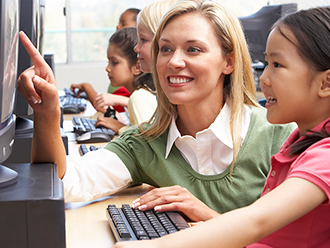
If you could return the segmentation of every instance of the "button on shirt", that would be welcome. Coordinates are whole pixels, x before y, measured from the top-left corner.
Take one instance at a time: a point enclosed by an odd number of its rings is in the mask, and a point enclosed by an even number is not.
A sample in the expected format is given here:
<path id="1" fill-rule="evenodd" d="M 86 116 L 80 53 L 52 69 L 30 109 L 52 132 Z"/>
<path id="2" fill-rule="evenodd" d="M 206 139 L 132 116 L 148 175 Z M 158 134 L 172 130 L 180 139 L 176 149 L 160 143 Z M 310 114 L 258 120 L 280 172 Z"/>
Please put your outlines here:
<path id="1" fill-rule="evenodd" d="M 225 104 L 220 113 L 210 127 L 197 133 L 195 138 L 189 135 L 182 136 L 176 126 L 176 118 L 172 118 L 172 120 L 167 141 L 166 156 L 167 158 L 174 143 L 181 153 L 182 155 L 195 171 L 201 174 L 208 175 L 214 175 L 223 172 L 231 163 L 233 159 L 233 144 L 230 131 L 230 118 L 231 110 L 227 104 Z M 243 142 L 248 130 L 251 118 L 252 111 L 249 107 L 244 105 L 243 109 L 241 139 Z"/>

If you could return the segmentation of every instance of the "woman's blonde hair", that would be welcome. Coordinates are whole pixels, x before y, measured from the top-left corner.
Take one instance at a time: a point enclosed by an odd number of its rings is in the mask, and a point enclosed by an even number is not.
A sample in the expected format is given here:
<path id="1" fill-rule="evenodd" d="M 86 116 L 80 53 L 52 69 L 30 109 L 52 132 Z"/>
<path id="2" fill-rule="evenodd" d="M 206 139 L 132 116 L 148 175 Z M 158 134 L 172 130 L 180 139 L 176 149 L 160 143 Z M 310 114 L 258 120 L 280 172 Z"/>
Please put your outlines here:
<path id="1" fill-rule="evenodd" d="M 174 4 L 178 2 L 178 0 L 163 0 L 165 1 L 160 1 L 154 2 L 148 5 L 141 10 L 137 18 L 137 22 L 140 23 L 148 29 L 153 34 L 157 33 L 156 32 L 161 19 L 168 9 Z"/>
<path id="2" fill-rule="evenodd" d="M 158 42 L 164 29 L 168 23 L 178 16 L 189 13 L 196 13 L 210 21 L 214 29 L 214 33 L 222 45 L 223 55 L 227 56 L 233 52 L 234 58 L 234 69 L 232 73 L 226 76 L 224 82 L 223 99 L 231 108 L 230 129 L 233 142 L 233 161 L 231 167 L 232 172 L 241 143 L 240 137 L 242 126 L 242 122 L 243 104 L 256 106 L 260 106 L 256 99 L 256 92 L 254 78 L 251 66 L 251 60 L 248 48 L 242 28 L 240 23 L 236 16 L 228 9 L 218 2 L 210 0 L 206 1 L 200 0 L 183 0 L 172 6 L 164 16 L 159 26 L 154 38 L 151 49 L 152 63 L 152 70 L 156 87 L 158 104 L 154 117 L 149 128 L 143 131 L 143 134 L 154 138 L 159 136 L 164 133 L 169 126 L 172 118 L 176 112 L 176 106 L 170 102 L 161 87 L 156 69 L 157 57 L 159 50 Z"/>

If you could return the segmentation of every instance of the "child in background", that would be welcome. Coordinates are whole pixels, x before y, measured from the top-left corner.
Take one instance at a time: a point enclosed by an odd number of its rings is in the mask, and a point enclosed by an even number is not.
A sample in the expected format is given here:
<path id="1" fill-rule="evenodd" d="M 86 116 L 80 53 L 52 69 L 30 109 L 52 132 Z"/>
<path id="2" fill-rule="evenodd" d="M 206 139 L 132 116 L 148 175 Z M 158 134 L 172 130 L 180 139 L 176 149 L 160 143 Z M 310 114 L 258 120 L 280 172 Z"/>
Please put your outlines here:
<path id="1" fill-rule="evenodd" d="M 138 44 L 135 46 L 134 50 L 138 55 L 141 70 L 146 73 L 151 73 L 151 66 L 149 63 L 150 52 L 151 54 L 150 48 L 151 42 L 157 29 L 159 22 L 164 14 L 177 0 L 168 0 L 162 1 L 154 2 L 146 6 L 139 14 L 137 20 L 137 28 L 139 40 Z M 149 113 L 155 110 L 156 106 L 156 102 L 148 96 L 145 91 L 140 90 L 135 92 L 130 98 L 131 100 L 128 105 L 129 115 L 131 123 L 141 123 L 146 120 L 146 117 L 150 117 Z M 104 125 L 108 121 L 112 121 L 108 118 L 101 116 L 99 116 L 97 124 Z M 120 133 L 126 130 L 127 126 L 120 129 Z M 134 111 L 137 107 L 141 109 L 140 111 Z M 143 112 L 145 112 L 146 116 L 143 115 Z M 132 104 L 134 101 L 134 105 Z M 148 101 L 146 100 L 151 99 Z"/>
<path id="2" fill-rule="evenodd" d="M 128 103 L 128 97 L 130 97 L 130 92 L 124 87 L 113 87 L 110 81 L 107 93 L 99 93 L 94 90 L 93 86 L 89 83 L 72 84 L 70 88 L 73 92 L 78 88 L 78 98 L 81 92 L 85 92 L 87 95 L 89 101 L 91 102 L 95 109 L 101 112 L 105 112 L 109 106 L 113 107 L 117 112 L 123 112 L 125 111 L 124 107 L 126 107 Z M 123 28 L 128 27 L 136 27 L 136 22 L 137 16 L 140 10 L 136 8 L 129 8 L 122 13 L 119 20 L 119 24 L 116 26 L 117 31 Z"/>
<path id="3" fill-rule="evenodd" d="M 174 4 L 179 0 L 166 0 L 164 1 L 157 1 L 150 4 L 143 8 L 141 12 L 139 13 L 137 21 L 137 28 L 139 40 L 138 44 L 136 45 L 134 49 L 138 56 L 140 63 L 141 70 L 147 73 L 151 71 L 151 62 L 149 61 L 151 50 L 151 43 L 157 30 L 160 21 L 166 11 Z"/>
<path id="4" fill-rule="evenodd" d="M 123 28 L 130 27 L 136 27 L 137 16 L 140 11 L 140 9 L 134 8 L 129 8 L 122 13 L 119 20 L 119 24 L 116 27 L 117 31 Z M 127 91 L 125 87 L 113 87 L 110 82 L 107 93 L 111 93 L 115 95 L 120 95 L 128 97 L 130 97 L 130 95 L 128 91 Z M 117 106 L 114 108 L 119 111 L 117 112 L 122 112 L 124 111 L 123 107 Z M 102 96 L 98 96 L 98 99 L 102 99 Z"/>
<path id="5" fill-rule="evenodd" d="M 119 23 L 116 28 L 117 28 L 117 31 L 123 28 L 130 27 L 136 27 L 137 16 L 140 11 L 140 9 L 134 8 L 129 8 L 121 14 L 119 21 Z"/>
<path id="6" fill-rule="evenodd" d="M 124 242 L 116 244 L 113 248 L 135 247 L 133 248 L 164 247 L 179 248 L 222 247 L 229 248 L 238 247 L 259 248 L 263 247 L 318 248 L 330 248 L 330 158 L 330 66 L 330 7 L 321 7 L 300 11 L 282 18 L 274 25 L 268 38 L 265 56 L 268 64 L 261 78 L 261 87 L 266 97 L 267 119 L 272 123 L 281 123 L 296 122 L 298 127 L 288 138 L 278 153 L 272 157 L 272 166 L 265 185 L 261 198 L 250 206 L 232 211 L 180 232 L 147 242 Z"/>
<path id="7" fill-rule="evenodd" d="M 113 86 L 118 87 L 125 87 L 130 92 L 131 96 L 128 100 L 127 106 L 129 104 L 135 107 L 130 109 L 129 114 L 131 125 L 139 124 L 136 120 L 131 118 L 131 116 L 142 116 L 144 122 L 150 119 L 154 112 L 156 104 L 155 87 L 150 73 L 145 73 L 141 71 L 139 62 L 137 58 L 137 55 L 133 49 L 138 41 L 136 28 L 125 28 L 118 31 L 110 38 L 107 52 L 108 56 L 108 65 L 106 69 L 109 78 Z M 125 124 L 112 118 L 103 118 L 98 119 L 95 124 L 96 127 L 103 126 L 111 129 L 116 132 L 125 127 Z M 139 101 L 135 106 L 134 98 L 130 99 L 136 91 L 143 91 L 144 93 L 143 105 L 139 104 Z M 118 101 L 116 105 L 121 105 Z M 146 113 L 146 109 L 151 110 Z M 140 111 L 144 114 L 139 114 Z"/>
<path id="8" fill-rule="evenodd" d="M 157 28 L 158 24 L 166 10 L 170 8 L 177 0 L 171 0 L 167 1 L 160 1 L 152 3 L 148 5 L 139 13 L 137 22 L 139 27 L 137 28 L 139 40 L 138 44 L 135 46 L 134 50 L 138 55 L 141 70 L 146 73 L 150 73 L 151 70 L 149 62 L 150 50 L 150 45 Z M 150 116 L 149 112 L 154 112 L 157 104 L 152 97 L 151 99 L 149 94 L 143 90 L 137 90 L 131 97 L 127 107 L 130 114 L 129 117 L 131 124 L 141 123 L 147 120 Z M 106 126 L 106 121 L 113 121 L 105 117 L 99 116 L 97 124 L 104 125 Z M 127 130 L 127 125 L 125 129 L 124 127 L 119 131 L 121 132 Z M 141 111 L 135 111 L 134 108 L 139 108 Z M 100 99 L 99 97 L 96 101 Z"/>

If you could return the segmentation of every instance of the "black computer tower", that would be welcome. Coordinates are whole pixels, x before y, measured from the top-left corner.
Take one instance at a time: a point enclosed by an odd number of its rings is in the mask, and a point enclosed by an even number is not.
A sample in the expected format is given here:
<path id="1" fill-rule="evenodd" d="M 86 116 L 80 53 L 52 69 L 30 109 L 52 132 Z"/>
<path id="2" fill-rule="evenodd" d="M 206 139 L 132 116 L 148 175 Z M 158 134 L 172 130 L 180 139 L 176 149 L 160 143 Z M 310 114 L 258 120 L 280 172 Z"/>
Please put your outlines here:
<path id="1" fill-rule="evenodd" d="M 18 172 L 18 182 L 0 189 L 0 247 L 9 248 L 62 248 L 66 247 L 65 234 L 65 207 L 63 195 L 63 187 L 62 182 L 57 175 L 57 166 L 54 164 L 10 164 L 6 166 Z"/>

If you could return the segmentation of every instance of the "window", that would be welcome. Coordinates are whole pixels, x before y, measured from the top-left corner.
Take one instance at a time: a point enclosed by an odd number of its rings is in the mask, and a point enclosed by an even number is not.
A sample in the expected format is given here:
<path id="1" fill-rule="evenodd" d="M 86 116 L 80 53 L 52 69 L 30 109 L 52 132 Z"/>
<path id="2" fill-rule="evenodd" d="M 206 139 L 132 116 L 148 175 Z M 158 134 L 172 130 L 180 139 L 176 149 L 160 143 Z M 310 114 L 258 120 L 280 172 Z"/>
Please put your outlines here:
<path id="1" fill-rule="evenodd" d="M 92 0 L 46 0 L 44 49 L 44 53 L 55 53 L 55 63 L 68 63 L 83 62 L 106 61 L 106 51 L 109 39 L 116 29 L 120 15 L 129 7 L 141 8 L 155 0 Z M 248 1 L 244 0 L 222 0 L 222 2 L 230 8 L 238 16 L 246 16 L 256 12 L 263 6 L 268 4 L 276 4 L 297 2 L 299 9 L 315 6 L 330 5 L 330 0 L 297 0 L 293 1 L 285 0 L 252 0 Z"/>
<path id="2" fill-rule="evenodd" d="M 68 63 L 81 62 L 104 61 L 107 59 L 106 52 L 110 36 L 115 32 L 121 13 L 128 8 L 141 8 L 155 0 L 122 0 L 118 1 L 112 0 L 55 0 L 46 0 L 44 53 L 54 53 L 55 63 Z"/>

